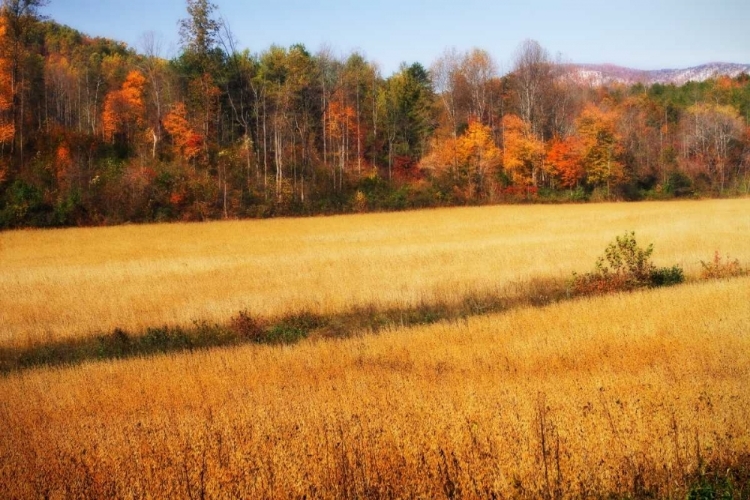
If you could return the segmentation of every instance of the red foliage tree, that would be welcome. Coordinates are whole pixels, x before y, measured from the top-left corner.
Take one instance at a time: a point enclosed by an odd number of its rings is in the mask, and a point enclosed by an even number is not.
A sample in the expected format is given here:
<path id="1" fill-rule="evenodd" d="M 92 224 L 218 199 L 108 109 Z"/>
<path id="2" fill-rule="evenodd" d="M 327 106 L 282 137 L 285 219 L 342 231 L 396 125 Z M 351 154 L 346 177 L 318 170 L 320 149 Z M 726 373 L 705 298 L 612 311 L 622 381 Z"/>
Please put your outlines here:
<path id="1" fill-rule="evenodd" d="M 576 136 L 571 136 L 564 139 L 556 138 L 551 142 L 547 155 L 547 165 L 552 174 L 559 180 L 561 186 L 571 189 L 579 184 L 584 177 L 585 173 L 582 163 L 583 144 L 580 138 Z"/>

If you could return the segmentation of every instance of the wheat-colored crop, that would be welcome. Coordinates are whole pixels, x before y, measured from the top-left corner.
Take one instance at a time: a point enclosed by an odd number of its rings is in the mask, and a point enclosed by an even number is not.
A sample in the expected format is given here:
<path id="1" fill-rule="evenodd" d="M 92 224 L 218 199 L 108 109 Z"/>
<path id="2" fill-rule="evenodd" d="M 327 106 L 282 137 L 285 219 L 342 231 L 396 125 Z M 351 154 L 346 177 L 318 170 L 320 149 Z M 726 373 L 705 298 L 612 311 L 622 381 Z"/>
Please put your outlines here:
<path id="1" fill-rule="evenodd" d="M 626 230 L 635 231 L 640 243 L 655 242 L 654 261 L 658 264 L 681 264 L 688 274 L 698 275 L 701 259 L 708 260 L 716 250 L 746 262 L 750 260 L 750 199 L 659 203 L 540 206 L 502 206 L 311 218 L 34 231 L 0 232 L 0 346 L 21 346 L 122 328 L 134 332 L 160 325 L 189 325 L 195 320 L 224 322 L 242 309 L 261 316 L 280 315 L 300 310 L 329 315 L 355 306 L 408 307 L 424 300 L 456 301 L 471 292 L 486 292 L 532 278 L 564 278 L 574 271 L 587 271 L 609 241 Z"/>
<path id="2" fill-rule="evenodd" d="M 585 299 L 483 317 L 342 340 L 307 341 L 288 347 L 250 346 L 12 374 L 0 380 L 0 483 L 7 498 L 204 498 L 329 498 L 333 497 L 464 498 L 646 496 L 685 498 L 692 474 L 703 464 L 720 464 L 723 472 L 750 456 L 750 335 L 750 277 Z"/>

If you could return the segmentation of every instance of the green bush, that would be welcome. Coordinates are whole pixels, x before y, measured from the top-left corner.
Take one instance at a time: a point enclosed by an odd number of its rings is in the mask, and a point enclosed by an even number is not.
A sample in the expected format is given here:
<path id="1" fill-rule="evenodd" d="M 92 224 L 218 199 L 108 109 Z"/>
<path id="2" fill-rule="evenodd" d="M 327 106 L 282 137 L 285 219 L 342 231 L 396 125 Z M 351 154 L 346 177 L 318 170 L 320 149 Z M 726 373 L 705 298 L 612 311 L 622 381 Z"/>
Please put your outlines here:
<path id="1" fill-rule="evenodd" d="M 301 327 L 291 324 L 282 323 L 273 326 L 267 331 L 263 342 L 274 344 L 290 344 L 299 341 L 307 336 L 307 331 Z"/>
<path id="2" fill-rule="evenodd" d="M 677 197 L 684 197 L 691 196 L 694 192 L 692 180 L 685 173 L 678 171 L 674 171 L 670 173 L 665 186 L 665 191 Z"/>
<path id="3" fill-rule="evenodd" d="M 39 188 L 32 184 L 19 180 L 15 180 L 8 188 L 0 202 L 0 219 L 4 227 L 21 227 L 28 224 L 38 226 L 44 226 L 48 225 L 47 216 L 49 211 L 49 207 L 45 205 L 43 192 Z"/>
<path id="4" fill-rule="evenodd" d="M 653 269 L 650 275 L 650 286 L 655 287 L 666 286 L 670 286 L 682 283 L 685 279 L 683 269 L 676 265 L 670 268 L 666 267 Z"/>
<path id="5" fill-rule="evenodd" d="M 605 254 L 597 259 L 594 271 L 583 275 L 578 275 L 574 272 L 571 290 L 576 294 L 593 294 L 632 290 L 637 288 L 667 286 L 684 282 L 684 274 L 682 269 L 676 265 L 670 268 L 657 268 L 650 260 L 653 249 L 653 243 L 644 248 L 639 247 L 636 241 L 634 232 L 626 233 L 622 236 L 618 236 L 615 241 L 609 244 L 605 250 Z"/>
<path id="6" fill-rule="evenodd" d="M 588 200 L 588 196 L 583 187 L 579 186 L 569 192 L 569 200 L 573 202 L 584 202 Z"/>

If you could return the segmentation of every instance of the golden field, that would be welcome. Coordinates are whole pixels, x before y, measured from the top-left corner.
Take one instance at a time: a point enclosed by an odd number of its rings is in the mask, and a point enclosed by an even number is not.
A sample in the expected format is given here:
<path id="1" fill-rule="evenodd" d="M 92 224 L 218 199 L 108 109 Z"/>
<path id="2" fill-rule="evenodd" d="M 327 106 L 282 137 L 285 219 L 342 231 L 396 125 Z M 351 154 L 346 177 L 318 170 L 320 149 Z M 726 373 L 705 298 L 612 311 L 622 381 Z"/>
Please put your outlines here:
<path id="1" fill-rule="evenodd" d="M 265 318 L 302 310 L 329 315 L 355 306 L 408 307 L 423 301 L 455 301 L 472 292 L 490 292 L 527 279 L 568 278 L 572 271 L 588 271 L 611 239 L 632 229 L 641 244 L 655 243 L 654 262 L 659 265 L 681 264 L 688 275 L 698 274 L 701 260 L 710 260 L 715 249 L 746 262 L 750 261 L 750 199 L 656 203 L 486 207 L 311 218 L 72 229 L 45 231 L 16 231 L 0 233 L 0 346 L 20 347 L 122 328 L 134 333 L 155 325 L 189 325 L 195 320 L 223 322 L 243 309 Z"/>
<path id="2" fill-rule="evenodd" d="M 750 460 L 750 278 L 736 278 L 640 292 L 574 300 L 553 305 L 342 340 L 305 341 L 292 347 L 252 346 L 14 373 L 0 380 L 0 483 L 7 498 L 382 498 L 555 498 L 617 496 L 686 498 L 689 476 L 704 463 L 729 468 Z M 663 254 L 686 259 L 699 248 L 677 251 L 678 232 L 657 239 L 656 225 L 641 214 L 643 235 L 658 241 Z M 692 205 L 670 205 L 666 208 L 688 212 Z M 484 260 L 503 254 L 496 247 Z M 748 495 L 747 483 L 735 491 Z M 599 207 L 615 213 L 620 206 Z M 312 223 L 346 223 L 346 219 Z"/>

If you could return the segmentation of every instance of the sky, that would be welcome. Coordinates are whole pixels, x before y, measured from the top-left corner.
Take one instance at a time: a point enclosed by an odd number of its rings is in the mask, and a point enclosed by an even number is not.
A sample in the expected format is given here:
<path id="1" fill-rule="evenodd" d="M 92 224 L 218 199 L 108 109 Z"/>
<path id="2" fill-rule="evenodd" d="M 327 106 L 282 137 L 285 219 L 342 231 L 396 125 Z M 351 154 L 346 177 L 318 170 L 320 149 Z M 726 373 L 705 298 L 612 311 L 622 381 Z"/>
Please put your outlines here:
<path id="1" fill-rule="evenodd" d="M 494 57 L 502 73 L 509 71 L 518 46 L 526 39 L 536 40 L 554 57 L 561 56 L 562 61 L 580 63 L 610 63 L 644 70 L 688 67 L 710 62 L 729 62 L 750 64 L 750 0 L 570 0 L 566 1 L 548 0 L 373 0 L 368 2 L 340 0 L 214 0 L 220 16 L 226 20 L 241 49 L 259 53 L 274 44 L 284 46 L 302 42 L 312 53 L 327 45 L 336 54 L 344 56 L 356 50 L 378 64 L 385 77 L 397 70 L 401 62 L 419 62 L 428 67 L 448 47 L 463 51 L 476 47 L 486 50 Z M 173 57 L 179 53 L 178 20 L 187 16 L 185 0 L 51 0 L 41 12 L 60 23 L 68 25 L 89 35 L 117 39 L 140 51 L 143 33 L 152 32 L 162 41 L 164 57 Z"/>

